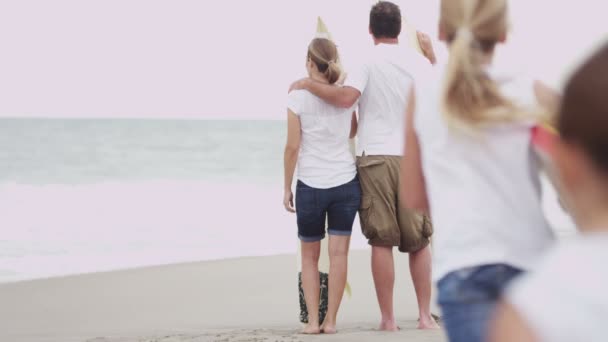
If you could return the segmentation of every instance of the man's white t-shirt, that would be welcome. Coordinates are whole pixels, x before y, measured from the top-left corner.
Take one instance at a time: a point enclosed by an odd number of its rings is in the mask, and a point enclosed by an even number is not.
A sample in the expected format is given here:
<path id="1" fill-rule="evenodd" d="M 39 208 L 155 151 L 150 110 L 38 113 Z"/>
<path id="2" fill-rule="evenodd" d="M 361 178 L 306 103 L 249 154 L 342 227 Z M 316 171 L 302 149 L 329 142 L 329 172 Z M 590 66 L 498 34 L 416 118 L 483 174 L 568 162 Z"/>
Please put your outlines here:
<path id="1" fill-rule="evenodd" d="M 608 239 L 608 232 L 580 236 L 559 245 L 545 257 L 536 272 L 531 273 L 515 283 L 507 293 L 507 300 L 524 319 L 540 341 L 555 342 L 590 341 L 607 341 L 608 301 Z"/>
<path id="2" fill-rule="evenodd" d="M 356 107 L 345 109 L 332 106 L 305 90 L 292 91 L 288 96 L 288 108 L 295 114 L 299 116 L 302 134 L 298 162 L 298 179 L 313 188 L 324 189 L 336 187 L 347 183 L 355 178 L 356 174 L 355 160 L 350 150 L 349 140 L 350 136 L 352 115 Z"/>
<path id="3" fill-rule="evenodd" d="M 386 44 L 379 44 L 371 49 L 365 63 L 349 72 L 345 85 L 357 89 L 361 94 L 359 101 L 359 127 L 358 134 L 357 155 L 380 155 L 399 156 L 403 155 L 405 120 L 405 112 L 410 91 L 416 81 L 426 76 L 432 69 L 431 64 L 421 55 L 412 49 L 405 46 Z"/>
<path id="4" fill-rule="evenodd" d="M 429 81 L 416 89 L 415 129 L 420 144 L 422 164 L 434 229 L 433 279 L 437 281 L 453 271 L 476 266 L 491 264 L 506 264 L 525 270 L 532 269 L 541 256 L 553 243 L 554 235 L 544 215 L 541 199 L 540 166 L 532 148 L 532 129 L 534 122 L 511 123 L 482 129 L 475 136 L 449 128 L 442 112 L 442 92 L 444 72 L 439 67 Z M 489 70 L 489 74 L 499 86 L 503 94 L 521 107 L 533 109 L 536 104 L 533 86 L 533 80 L 515 75 L 506 75 Z"/>

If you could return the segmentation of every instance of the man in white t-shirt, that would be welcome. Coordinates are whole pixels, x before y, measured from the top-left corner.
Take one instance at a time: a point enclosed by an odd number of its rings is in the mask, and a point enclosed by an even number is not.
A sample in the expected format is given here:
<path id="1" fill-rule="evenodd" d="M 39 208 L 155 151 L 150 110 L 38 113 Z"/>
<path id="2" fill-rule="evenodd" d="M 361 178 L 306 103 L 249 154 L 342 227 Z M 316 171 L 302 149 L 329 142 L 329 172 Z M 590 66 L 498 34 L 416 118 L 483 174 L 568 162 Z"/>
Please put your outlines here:
<path id="1" fill-rule="evenodd" d="M 363 196 L 359 213 L 363 232 L 372 247 L 372 271 L 382 318 L 380 330 L 397 331 L 393 307 L 393 292 L 395 276 L 393 254 L 393 247 L 397 246 L 401 252 L 410 254 L 410 266 L 419 306 L 420 320 L 419 329 L 432 329 L 438 327 L 430 312 L 431 286 L 431 254 L 429 244 L 432 233 L 432 227 L 428 217 L 405 208 L 399 195 L 400 163 L 403 153 L 405 114 L 411 88 L 417 80 L 424 78 L 431 70 L 431 64 L 412 49 L 399 45 L 402 21 L 399 7 L 391 2 L 379 1 L 371 10 L 369 27 L 375 46 L 363 64 L 349 73 L 344 87 L 333 87 L 306 78 L 293 84 L 291 89 L 305 89 L 329 103 L 344 108 L 349 108 L 358 102 L 360 114 L 357 153 L 357 164 Z M 417 34 L 426 57 L 434 64 L 434 56 L 427 35 Z"/>

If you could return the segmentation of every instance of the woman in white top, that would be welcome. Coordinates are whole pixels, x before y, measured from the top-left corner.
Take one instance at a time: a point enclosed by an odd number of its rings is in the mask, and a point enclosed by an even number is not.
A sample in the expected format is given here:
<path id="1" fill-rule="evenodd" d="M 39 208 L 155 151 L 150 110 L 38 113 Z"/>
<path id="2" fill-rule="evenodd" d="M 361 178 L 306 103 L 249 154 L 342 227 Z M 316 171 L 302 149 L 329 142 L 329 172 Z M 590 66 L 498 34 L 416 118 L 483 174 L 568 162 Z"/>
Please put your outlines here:
<path id="1" fill-rule="evenodd" d="M 498 342 L 509 341 L 532 342 L 608 341 L 608 267 L 606 263 L 608 259 L 608 98 L 605 93 L 608 88 L 608 45 L 604 45 L 573 77 L 566 87 L 558 121 L 561 138 L 553 144 L 553 157 L 569 207 L 582 234 L 558 245 L 543 261 L 537 270 L 517 281 L 506 297 L 506 301 L 499 313 L 493 341 Z"/>
<path id="2" fill-rule="evenodd" d="M 347 271 L 347 257 L 353 223 L 361 201 L 361 191 L 356 169 L 354 157 L 350 150 L 349 139 L 356 135 L 357 124 L 354 107 L 346 109 L 334 107 L 304 90 L 298 90 L 290 93 L 288 97 L 288 136 L 285 151 L 285 185 L 284 206 L 288 211 L 297 213 L 298 234 L 302 247 L 302 284 L 308 315 L 308 324 L 302 332 L 308 334 L 335 333 L 337 314 L 345 288 Z M 314 80 L 334 85 L 339 79 L 342 73 L 337 63 L 338 51 L 334 43 L 326 39 L 314 39 L 309 46 L 306 66 L 310 77 Z M 327 313 L 321 327 L 319 319 L 319 300 L 320 284 L 318 264 L 320 252 L 320 241 L 326 237 L 325 223 L 328 222 L 330 266 Z M 298 180 L 296 190 L 296 206 L 294 210 L 293 194 L 291 188 L 297 162 L 298 168 Z"/>
<path id="3" fill-rule="evenodd" d="M 507 26 L 507 0 L 443 0 L 441 4 L 440 39 L 448 43 L 450 50 L 449 62 L 444 73 L 427 82 L 416 84 L 416 103 L 411 105 L 407 115 L 405 151 L 402 166 L 403 197 L 409 208 L 430 212 L 435 230 L 433 275 L 438 287 L 438 299 L 449 338 L 453 342 L 468 342 L 485 341 L 489 320 L 505 285 L 522 272 L 529 269 L 553 241 L 553 234 L 542 212 L 538 163 L 534 157 L 531 146 L 532 128 L 536 121 L 523 109 L 536 105 L 533 82 L 497 73 L 491 66 L 495 45 L 506 40 Z"/>

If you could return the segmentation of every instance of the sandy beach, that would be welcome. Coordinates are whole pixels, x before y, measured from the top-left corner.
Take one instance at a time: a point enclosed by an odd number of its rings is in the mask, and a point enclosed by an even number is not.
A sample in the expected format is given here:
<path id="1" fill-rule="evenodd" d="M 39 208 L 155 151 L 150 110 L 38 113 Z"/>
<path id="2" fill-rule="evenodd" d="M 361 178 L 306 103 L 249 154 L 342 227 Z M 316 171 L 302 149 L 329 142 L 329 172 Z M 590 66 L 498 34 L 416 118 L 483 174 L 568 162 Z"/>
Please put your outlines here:
<path id="1" fill-rule="evenodd" d="M 381 333 L 376 331 L 379 315 L 371 273 L 369 251 L 357 225 L 353 229 L 353 246 L 362 249 L 351 251 L 349 277 L 354 297 L 344 299 L 339 322 L 340 335 L 311 337 L 299 335 L 296 255 L 263 256 L 295 251 L 297 242 L 294 236 L 294 217 L 283 212 L 273 200 L 281 197 L 278 187 L 242 186 L 221 189 L 227 192 L 241 190 L 241 203 L 261 203 L 257 206 L 239 208 L 239 215 L 232 215 L 227 200 L 204 195 L 220 190 L 205 183 L 144 183 L 123 185 L 108 184 L 83 187 L 48 186 L 38 189 L 27 186 L 5 186 L 0 197 L 2 218 L 14 225 L 3 238 L 17 242 L 0 246 L 5 256 L 0 265 L 0 270 L 15 271 L 15 276 L 4 275 L 4 283 L 20 277 L 42 278 L 50 276 L 55 278 L 0 284 L 0 342 L 38 341 L 43 342 L 89 342 L 274 341 L 444 341 L 443 332 L 416 331 L 417 305 L 405 255 L 397 255 L 396 312 L 402 331 L 398 333 Z M 558 207 L 554 192 L 546 191 L 544 204 L 558 236 L 570 236 L 573 232 L 570 221 Z M 262 231 L 273 239 L 260 239 L 259 230 L 248 229 L 252 222 L 264 222 L 264 215 L 273 216 L 273 222 Z M 125 268 L 131 270 L 60 277 L 56 276 Z M 208 257 L 224 260 L 179 264 L 184 260 L 204 260 Z M 214 229 L 203 229 L 208 222 L 218 223 Z M 230 259 L 237 255 L 258 255 L 258 257 Z M 104 215 L 97 215 L 98 208 L 104 208 Z M 200 216 L 201 207 L 207 209 L 204 217 Z M 37 246 L 41 253 L 31 255 Z M 140 267 L 159 264 L 168 266 Z M 244 228 L 234 232 L 231 227 Z M 152 199 L 142 202 L 142 196 Z"/>
<path id="2" fill-rule="evenodd" d="M 344 300 L 340 315 L 340 334 L 333 336 L 304 336 L 297 334 L 299 328 L 295 255 L 247 258 L 156 267 L 7 284 L 0 285 L 0 341 L 74 342 L 79 341 L 100 342 L 247 341 L 368 341 L 372 340 L 395 341 L 445 341 L 442 331 L 416 331 L 416 302 L 405 255 L 397 258 L 396 311 L 402 331 L 398 333 L 383 333 L 375 331 L 379 315 L 369 265 L 369 250 L 351 252 L 349 270 L 353 296 Z"/>

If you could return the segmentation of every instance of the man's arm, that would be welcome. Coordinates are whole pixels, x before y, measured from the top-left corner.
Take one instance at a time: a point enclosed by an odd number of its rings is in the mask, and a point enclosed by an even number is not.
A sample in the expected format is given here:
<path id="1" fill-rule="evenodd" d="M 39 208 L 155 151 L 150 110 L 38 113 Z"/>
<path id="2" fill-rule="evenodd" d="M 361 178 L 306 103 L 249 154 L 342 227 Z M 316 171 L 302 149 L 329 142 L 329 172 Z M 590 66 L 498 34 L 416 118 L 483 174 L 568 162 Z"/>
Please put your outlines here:
<path id="1" fill-rule="evenodd" d="M 304 78 L 293 83 L 290 88 L 290 92 L 294 90 L 299 90 L 303 89 L 308 91 L 331 105 L 342 108 L 351 108 L 357 101 L 362 94 L 355 88 L 346 86 L 342 87 L 331 85 L 324 83 L 318 82 L 309 78 Z"/>

